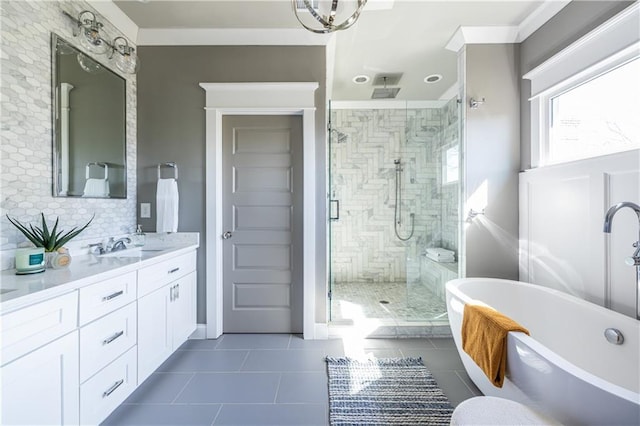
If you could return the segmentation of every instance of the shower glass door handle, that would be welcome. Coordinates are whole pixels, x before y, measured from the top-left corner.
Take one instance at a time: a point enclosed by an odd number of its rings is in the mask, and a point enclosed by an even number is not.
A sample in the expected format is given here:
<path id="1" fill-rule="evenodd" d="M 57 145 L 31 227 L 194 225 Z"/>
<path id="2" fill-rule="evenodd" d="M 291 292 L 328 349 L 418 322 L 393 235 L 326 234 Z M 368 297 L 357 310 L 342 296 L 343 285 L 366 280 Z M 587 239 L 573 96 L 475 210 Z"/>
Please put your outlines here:
<path id="1" fill-rule="evenodd" d="M 339 220 L 340 209 L 339 208 L 339 200 L 330 200 L 330 210 L 329 219 L 335 221 Z"/>

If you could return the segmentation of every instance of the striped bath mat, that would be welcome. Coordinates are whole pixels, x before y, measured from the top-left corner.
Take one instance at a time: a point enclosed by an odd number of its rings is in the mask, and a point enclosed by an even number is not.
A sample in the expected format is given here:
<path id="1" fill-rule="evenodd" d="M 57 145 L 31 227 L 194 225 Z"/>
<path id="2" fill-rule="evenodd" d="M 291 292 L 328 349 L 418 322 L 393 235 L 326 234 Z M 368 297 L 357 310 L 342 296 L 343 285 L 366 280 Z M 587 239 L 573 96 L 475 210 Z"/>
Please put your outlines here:
<path id="1" fill-rule="evenodd" d="M 331 425 L 449 425 L 453 408 L 420 358 L 382 359 L 359 361 L 348 358 L 326 357 L 329 379 L 329 416 Z"/>

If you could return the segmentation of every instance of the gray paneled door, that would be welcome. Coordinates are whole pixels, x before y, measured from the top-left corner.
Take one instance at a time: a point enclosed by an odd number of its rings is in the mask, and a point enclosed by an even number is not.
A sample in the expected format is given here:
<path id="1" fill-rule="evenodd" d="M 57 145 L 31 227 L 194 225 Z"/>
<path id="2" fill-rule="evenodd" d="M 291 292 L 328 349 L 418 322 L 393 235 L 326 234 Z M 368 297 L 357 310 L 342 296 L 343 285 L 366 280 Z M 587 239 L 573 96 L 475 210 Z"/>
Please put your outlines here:
<path id="1" fill-rule="evenodd" d="M 223 332 L 228 333 L 298 333 L 302 330 L 302 116 L 269 115 L 265 116 L 223 116 L 223 123 L 223 269 Z"/>

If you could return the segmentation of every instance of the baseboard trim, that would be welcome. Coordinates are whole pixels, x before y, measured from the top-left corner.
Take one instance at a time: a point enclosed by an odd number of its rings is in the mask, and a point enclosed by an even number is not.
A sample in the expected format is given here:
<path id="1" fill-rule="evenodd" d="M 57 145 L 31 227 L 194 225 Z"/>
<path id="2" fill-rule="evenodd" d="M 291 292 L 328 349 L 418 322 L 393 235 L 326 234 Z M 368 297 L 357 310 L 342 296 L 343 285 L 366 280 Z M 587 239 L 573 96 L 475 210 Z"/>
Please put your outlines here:
<path id="1" fill-rule="evenodd" d="M 314 335 L 311 339 L 318 340 L 324 340 L 328 339 L 329 335 L 329 326 L 325 323 L 316 323 L 314 326 Z M 197 324 L 196 329 L 189 337 L 189 339 L 206 339 L 206 324 Z"/>
<path id="2" fill-rule="evenodd" d="M 329 331 L 328 324 L 324 323 L 315 323 L 313 340 L 324 340 L 328 339 L 329 335 Z"/>
<path id="3" fill-rule="evenodd" d="M 197 324 L 196 329 L 190 336 L 189 339 L 206 339 L 206 324 Z"/>

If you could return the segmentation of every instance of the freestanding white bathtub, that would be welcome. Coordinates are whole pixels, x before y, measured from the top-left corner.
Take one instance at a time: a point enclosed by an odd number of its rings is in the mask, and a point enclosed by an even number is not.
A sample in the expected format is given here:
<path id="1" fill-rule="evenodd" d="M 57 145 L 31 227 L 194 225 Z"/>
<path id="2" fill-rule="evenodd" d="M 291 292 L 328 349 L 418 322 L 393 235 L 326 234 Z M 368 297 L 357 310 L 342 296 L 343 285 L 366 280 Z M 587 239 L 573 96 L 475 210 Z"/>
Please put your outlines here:
<path id="1" fill-rule="evenodd" d="M 485 395 L 502 397 L 523 403 L 567 425 L 640 425 L 640 321 L 566 294 L 542 286 L 507 280 L 484 278 L 468 278 L 449 281 L 446 285 L 447 307 L 452 334 L 466 370 L 473 381 Z M 496 309 L 526 327 L 531 335 L 511 331 L 508 336 L 507 363 L 507 375 L 502 388 L 494 387 L 477 365 L 462 349 L 461 330 L 464 303 L 479 301 Z M 616 328 L 625 337 L 622 345 L 616 345 L 608 342 L 603 334 L 606 328 Z"/>

